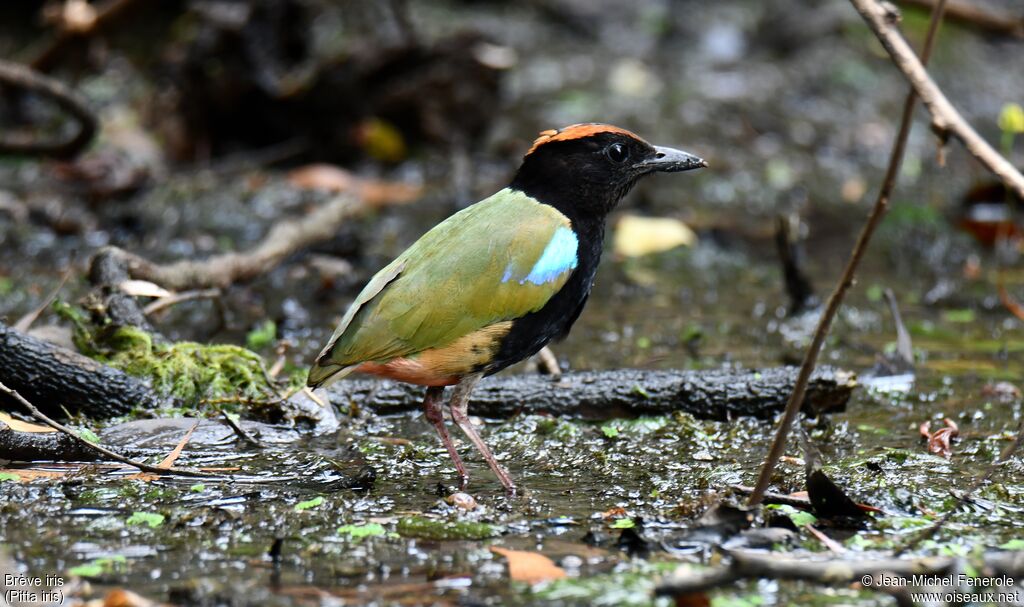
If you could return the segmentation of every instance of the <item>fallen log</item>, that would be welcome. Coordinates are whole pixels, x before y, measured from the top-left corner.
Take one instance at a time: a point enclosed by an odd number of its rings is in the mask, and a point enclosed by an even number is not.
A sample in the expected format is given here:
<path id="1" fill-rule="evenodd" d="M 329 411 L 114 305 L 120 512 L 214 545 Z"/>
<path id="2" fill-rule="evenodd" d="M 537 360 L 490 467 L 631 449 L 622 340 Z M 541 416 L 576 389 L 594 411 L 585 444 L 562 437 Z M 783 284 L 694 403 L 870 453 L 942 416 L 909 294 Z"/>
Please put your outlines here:
<path id="1" fill-rule="evenodd" d="M 727 419 L 740 416 L 768 418 L 782 410 L 795 381 L 796 369 L 787 367 L 762 370 L 643 370 L 631 369 L 566 373 L 559 378 L 537 375 L 504 376 L 485 379 L 474 392 L 469 411 L 485 417 L 504 418 L 523 413 L 538 413 L 594 419 L 656 415 L 682 410 L 704 419 Z M 45 414 L 63 418 L 65 412 L 99 418 L 121 415 L 136 409 L 155 408 L 164 400 L 144 381 L 67 349 L 10 329 L 0 322 L 0 382 L 30 398 Z M 419 409 L 424 392 L 420 386 L 368 379 L 356 379 L 336 383 L 325 392 L 331 403 L 343 411 L 364 406 L 381 415 Z M 853 373 L 826 367 L 814 373 L 804 406 L 811 415 L 843 410 L 856 382 Z M 305 418 L 311 415 L 300 406 L 304 398 L 297 395 L 280 404 L 283 411 Z M 318 428 L 323 420 L 312 420 Z"/>
<path id="2" fill-rule="evenodd" d="M 64 418 L 65 411 L 99 417 L 108 417 L 125 414 L 136 408 L 152 408 L 158 400 L 145 383 L 116 369 L 64 348 L 13 330 L 0 322 L 0 382 L 31 398 L 45 414 Z M 10 399 L 0 394 L 0 402 L 5 404 Z"/>
<path id="3" fill-rule="evenodd" d="M 0 460 L 27 461 L 45 460 L 50 461 L 93 461 L 97 459 L 97 454 L 70 436 L 59 432 L 38 433 L 22 432 L 15 431 L 0 421 Z"/>
<path id="4" fill-rule="evenodd" d="M 474 391 L 470 401 L 470 413 L 484 417 L 505 418 L 518 414 L 538 413 L 596 419 L 653 415 L 684 411 L 701 418 L 722 420 L 740 416 L 770 418 L 783 409 L 795 382 L 797 370 L 791 366 L 758 371 L 746 370 L 645 370 L 631 369 L 566 373 L 559 378 L 535 375 L 493 377 L 483 380 Z M 335 383 L 325 391 L 330 402 L 344 411 L 354 406 L 369 408 L 380 415 L 420 408 L 424 388 L 390 381 L 355 379 Z M 852 373 L 824 366 L 814 373 L 808 388 L 804 406 L 810 415 L 843 410 L 857 380 Z"/>

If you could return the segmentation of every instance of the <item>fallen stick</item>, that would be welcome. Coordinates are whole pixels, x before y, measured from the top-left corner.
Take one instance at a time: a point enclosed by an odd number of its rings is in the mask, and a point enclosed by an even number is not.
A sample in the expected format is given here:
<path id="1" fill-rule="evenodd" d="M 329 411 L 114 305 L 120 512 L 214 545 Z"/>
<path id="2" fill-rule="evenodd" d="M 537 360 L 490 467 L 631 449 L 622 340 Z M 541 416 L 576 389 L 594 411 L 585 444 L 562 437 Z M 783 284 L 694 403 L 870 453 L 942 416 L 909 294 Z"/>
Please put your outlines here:
<path id="1" fill-rule="evenodd" d="M 616 370 L 565 373 L 558 379 L 537 375 L 504 376 L 485 379 L 475 390 L 470 401 L 470 413 L 484 417 L 505 418 L 519 414 L 540 413 L 589 419 L 602 419 L 664 414 L 682 410 L 704 419 L 727 419 L 738 416 L 771 417 L 781 410 L 792 388 L 797 373 L 795 368 L 774 368 L 760 371 Z M 354 379 L 335 383 L 325 391 L 332 404 L 344 411 L 354 406 L 370 408 L 379 415 L 417 409 L 422 405 L 423 391 L 421 387 L 389 381 L 366 379 Z M 856 383 L 852 373 L 825 367 L 818 370 L 811 380 L 805 403 L 810 414 L 842 411 Z"/>
<path id="2" fill-rule="evenodd" d="M 30 155 L 45 155 L 60 158 L 71 158 L 86 148 L 92 140 L 98 129 L 98 120 L 83 98 L 61 82 L 39 73 L 26 66 L 0 59 L 0 83 L 21 90 L 31 92 L 50 99 L 78 124 L 78 129 L 73 135 L 57 141 L 46 141 L 8 136 L 0 139 L 0 153 Z"/>
<path id="3" fill-rule="evenodd" d="M 758 505 L 768 487 L 775 467 L 785 449 L 789 432 L 805 397 L 806 386 L 813 372 L 834 318 L 841 306 L 847 292 L 853 284 L 857 269 L 872 237 L 888 207 L 890 197 L 897 181 L 917 99 L 916 90 L 911 90 L 905 98 L 898 132 L 894 141 L 887 169 L 876 200 L 868 217 L 860 232 L 839 280 L 827 301 L 806 351 L 794 388 L 786 405 L 775 435 L 748 501 L 749 506 Z M 938 7 L 932 16 L 922 55 L 923 61 L 927 62 L 940 24 L 946 0 L 939 0 Z M 872 0 L 850 0 L 863 15 L 869 4 L 872 10 L 885 12 L 885 20 L 894 18 Z M 902 38 L 897 36 L 916 63 L 917 57 Z M 920 70 L 925 70 L 919 61 Z"/>
<path id="4" fill-rule="evenodd" d="M 730 584 L 743 579 L 801 580 L 826 585 L 845 585 L 883 574 L 892 577 L 907 578 L 917 575 L 939 575 L 951 572 L 957 566 L 959 559 L 954 557 L 926 557 L 910 559 L 849 559 L 835 558 L 814 560 L 810 558 L 787 558 L 774 553 L 765 554 L 737 551 L 725 551 L 730 560 L 726 566 L 695 570 L 689 567 L 682 567 L 659 583 L 654 590 L 657 596 L 674 596 L 704 591 Z"/>
<path id="5" fill-rule="evenodd" d="M 361 196 L 357 185 L 352 194 L 335 196 L 312 212 L 300 218 L 277 223 L 259 244 L 246 252 L 232 252 L 213 256 L 203 260 L 183 260 L 167 264 L 158 264 L 117 247 L 105 247 L 97 255 L 111 255 L 122 260 L 131 278 L 147 280 L 173 291 L 182 291 L 215 287 L 224 288 L 238 282 L 249 280 L 268 272 L 296 252 L 333 237 L 344 222 L 380 207 L 411 202 L 418 194 L 415 188 L 407 188 L 385 199 Z"/>
<path id="6" fill-rule="evenodd" d="M 212 477 L 216 475 L 196 470 L 177 468 L 170 466 L 164 467 L 151 465 L 131 459 L 97 444 L 87 441 L 69 428 L 48 417 L 17 392 L 0 382 L 0 392 L 12 398 L 29 411 L 32 416 L 38 420 L 75 440 L 81 447 L 93 450 L 107 459 L 133 467 L 145 472 L 160 474 L 193 477 Z"/>
<path id="7" fill-rule="evenodd" d="M 125 414 L 136 408 L 148 409 L 157 406 L 157 399 L 146 384 L 140 380 L 75 352 L 11 329 L 0 322 L 0 381 L 31 397 L 48 415 L 63 415 L 63 410 L 99 417 L 108 417 Z"/>

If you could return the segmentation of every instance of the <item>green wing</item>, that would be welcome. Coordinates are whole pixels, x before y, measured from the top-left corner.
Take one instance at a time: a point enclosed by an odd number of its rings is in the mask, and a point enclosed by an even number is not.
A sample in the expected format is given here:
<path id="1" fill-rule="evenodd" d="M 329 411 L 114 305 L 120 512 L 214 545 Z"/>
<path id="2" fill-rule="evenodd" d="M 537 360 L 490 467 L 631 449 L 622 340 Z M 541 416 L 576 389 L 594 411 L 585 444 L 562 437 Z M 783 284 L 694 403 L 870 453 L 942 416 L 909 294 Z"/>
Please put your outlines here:
<path id="1" fill-rule="evenodd" d="M 506 189 L 452 216 L 428 232 L 384 269 L 377 273 L 352 304 L 311 372 L 311 380 L 342 368 L 368 361 L 382 362 L 439 347 L 493 323 L 516 319 L 541 308 L 565 283 L 576 265 L 576 241 L 567 218 L 549 205 L 543 205 L 522 193 Z M 553 244 L 560 243 L 562 247 L 552 253 Z"/>

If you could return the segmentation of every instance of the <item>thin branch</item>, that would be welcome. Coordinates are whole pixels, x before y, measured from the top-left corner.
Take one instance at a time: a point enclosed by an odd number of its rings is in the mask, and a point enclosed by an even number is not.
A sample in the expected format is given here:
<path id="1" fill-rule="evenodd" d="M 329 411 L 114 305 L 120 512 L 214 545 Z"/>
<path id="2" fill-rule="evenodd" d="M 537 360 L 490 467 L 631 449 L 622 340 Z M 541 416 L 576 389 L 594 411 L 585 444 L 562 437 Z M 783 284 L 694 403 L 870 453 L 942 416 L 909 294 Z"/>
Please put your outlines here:
<path id="1" fill-rule="evenodd" d="M 213 256 L 202 260 L 182 260 L 167 264 L 158 264 L 117 247 L 107 247 L 97 254 L 113 255 L 124 262 L 131 277 L 150 281 L 173 291 L 181 291 L 214 287 L 224 288 L 238 282 L 249 280 L 266 273 L 297 252 L 333 237 L 345 222 L 384 206 L 409 203 L 419 196 L 418 188 L 398 188 L 383 194 L 376 190 L 370 190 L 371 182 L 358 182 L 349 194 L 337 195 L 309 214 L 299 218 L 280 222 L 273 227 L 261 242 L 251 249 L 243 252 L 231 252 Z"/>
<path id="2" fill-rule="evenodd" d="M 1024 16 L 1014 16 L 992 12 L 971 3 L 954 0 L 950 0 L 947 7 L 946 16 L 947 21 L 975 27 L 994 33 L 1024 39 Z M 937 0 L 895 0 L 900 4 L 928 9 L 933 9 Z"/>
<path id="3" fill-rule="evenodd" d="M 915 90 L 910 90 L 904 103 L 899 130 L 894 143 L 886 173 L 875 204 L 859 236 L 837 286 L 829 298 L 804 357 L 793 392 L 787 404 L 769 452 L 762 467 L 753 491 L 748 501 L 751 506 L 760 503 L 770 483 L 771 476 L 779 459 L 783 454 L 791 427 L 802 405 L 808 383 L 816 365 L 817 360 L 834 318 L 854 280 L 854 276 L 874 232 L 888 208 L 889 199 L 896 183 L 905 149 L 916 101 Z M 941 0 L 933 14 L 922 54 L 923 61 L 928 62 L 945 6 L 945 0 Z M 874 5 L 874 0 L 850 0 L 858 8 L 867 3 Z"/>
<path id="4" fill-rule="evenodd" d="M 84 446 L 101 454 L 111 460 L 134 467 L 145 472 L 192 477 L 214 477 L 215 475 L 196 470 L 177 468 L 167 468 L 151 465 L 128 458 L 97 444 L 88 441 L 69 428 L 45 415 L 16 391 L 0 382 L 0 391 L 10 396 L 28 410 L 32 416 L 47 425 L 71 437 Z"/>
<path id="5" fill-rule="evenodd" d="M 681 568 L 658 584 L 654 592 L 659 596 L 674 596 L 705 591 L 745 579 L 801 580 L 831 586 L 848 584 L 883 574 L 890 577 L 910 578 L 915 575 L 937 575 L 949 572 L 956 566 L 958 559 L 951 557 L 926 557 L 911 559 L 868 559 L 856 560 L 839 558 L 819 560 L 805 558 L 787 558 L 774 554 L 759 554 L 751 552 L 725 551 L 731 560 L 728 565 L 700 570 Z M 883 590 L 884 586 L 874 579 L 869 588 Z"/>
<path id="6" fill-rule="evenodd" d="M 150 303 L 143 308 L 144 315 L 149 316 L 180 303 L 198 299 L 213 299 L 221 296 L 220 289 L 213 288 L 175 293 L 169 296 L 160 298 Z"/>
<path id="7" fill-rule="evenodd" d="M 850 0 L 886 49 L 894 62 L 920 97 L 932 117 L 933 128 L 942 136 L 951 135 L 961 140 L 968 151 L 1020 198 L 1024 198 L 1024 176 L 1015 167 L 979 136 L 952 105 L 928 74 L 922 61 L 918 60 L 907 42 L 899 32 L 896 23 L 898 17 L 874 0 Z"/>
<path id="8" fill-rule="evenodd" d="M 65 271 L 58 285 L 37 307 L 20 318 L 12 327 L 16 331 L 27 332 L 31 326 L 42 312 L 46 310 L 51 305 L 66 283 L 74 270 L 74 266 L 70 265 Z"/>
<path id="9" fill-rule="evenodd" d="M 87 147 L 97 132 L 98 120 L 83 98 L 67 86 L 26 66 L 0 59 L 0 83 L 37 94 L 50 99 L 59 107 L 73 118 L 79 125 L 77 132 L 72 136 L 57 141 L 40 141 L 23 137 L 10 136 L 0 139 L 0 153 L 32 155 L 36 154 L 64 158 L 71 158 Z"/>

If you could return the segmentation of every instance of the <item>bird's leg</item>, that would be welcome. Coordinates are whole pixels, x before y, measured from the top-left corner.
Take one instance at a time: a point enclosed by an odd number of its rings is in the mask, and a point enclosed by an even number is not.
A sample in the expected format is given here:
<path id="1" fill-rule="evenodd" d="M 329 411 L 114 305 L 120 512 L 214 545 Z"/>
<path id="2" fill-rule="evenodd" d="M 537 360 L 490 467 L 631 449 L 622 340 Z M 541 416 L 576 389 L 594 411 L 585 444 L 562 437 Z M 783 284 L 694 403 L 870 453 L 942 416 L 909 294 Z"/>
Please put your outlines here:
<path id="1" fill-rule="evenodd" d="M 460 485 L 465 485 L 468 481 L 468 475 L 465 467 L 453 443 L 444 423 L 443 406 L 443 386 L 428 387 L 424 399 L 424 414 L 428 421 L 434 426 L 442 441 L 460 476 Z"/>
<path id="2" fill-rule="evenodd" d="M 469 419 L 468 414 L 468 404 L 470 394 L 482 375 L 478 373 L 463 377 L 458 384 L 454 387 L 450 402 L 450 406 L 453 419 L 467 436 L 484 458 L 494 473 L 510 495 L 515 495 L 516 488 L 508 473 L 496 460 L 489 448 L 479 435 Z"/>

